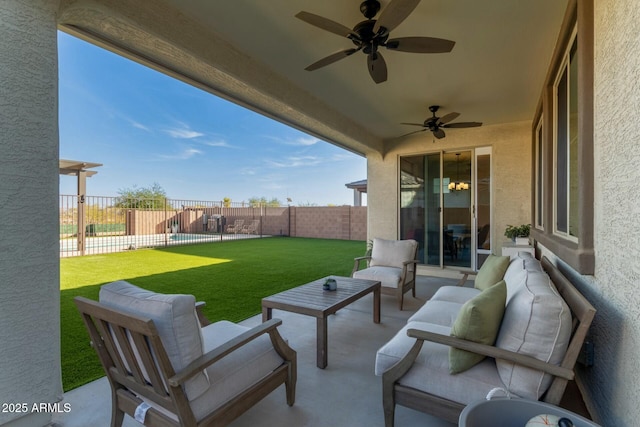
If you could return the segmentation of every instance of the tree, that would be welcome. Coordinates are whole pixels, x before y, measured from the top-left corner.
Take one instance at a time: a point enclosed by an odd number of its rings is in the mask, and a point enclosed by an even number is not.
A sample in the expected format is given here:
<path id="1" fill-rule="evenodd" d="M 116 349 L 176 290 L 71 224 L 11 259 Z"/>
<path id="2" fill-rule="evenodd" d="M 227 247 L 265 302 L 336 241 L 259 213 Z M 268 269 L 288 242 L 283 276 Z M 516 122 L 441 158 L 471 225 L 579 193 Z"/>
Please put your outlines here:
<path id="1" fill-rule="evenodd" d="M 282 206 L 282 204 L 279 199 L 275 198 L 275 197 L 268 201 L 267 200 L 264 196 L 260 198 L 256 197 L 253 197 L 249 199 L 249 203 L 251 207 L 267 206 L 268 207 L 278 207 Z"/>
<path id="2" fill-rule="evenodd" d="M 228 197 L 224 197 L 223 200 L 223 206 L 226 207 L 231 207 L 232 199 Z"/>
<path id="3" fill-rule="evenodd" d="M 165 190 L 157 183 L 153 183 L 150 187 L 144 187 L 138 188 L 136 184 L 130 188 L 120 189 L 118 191 L 118 196 L 116 199 L 115 206 L 121 208 L 131 208 L 155 210 L 160 210 L 165 209 L 167 198 Z"/>

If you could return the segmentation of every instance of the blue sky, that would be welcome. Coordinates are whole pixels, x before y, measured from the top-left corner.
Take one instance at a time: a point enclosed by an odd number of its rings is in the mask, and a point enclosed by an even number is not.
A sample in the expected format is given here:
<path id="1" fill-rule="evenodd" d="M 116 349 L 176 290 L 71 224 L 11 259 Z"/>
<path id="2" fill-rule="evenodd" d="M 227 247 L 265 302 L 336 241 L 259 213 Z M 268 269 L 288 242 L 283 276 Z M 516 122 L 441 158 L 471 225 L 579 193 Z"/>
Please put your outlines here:
<path id="1" fill-rule="evenodd" d="M 87 180 L 87 195 L 116 196 L 121 189 L 150 186 L 156 182 L 164 188 L 170 199 L 217 201 L 229 196 L 236 203 L 255 197 L 277 198 L 284 203 L 291 197 L 293 205 L 353 204 L 353 193 L 343 184 L 366 178 L 366 159 L 294 129 L 59 31 L 59 92 L 60 158 L 102 163 L 96 175 Z M 60 176 L 60 194 L 76 194 L 76 181 L 73 177 Z"/>

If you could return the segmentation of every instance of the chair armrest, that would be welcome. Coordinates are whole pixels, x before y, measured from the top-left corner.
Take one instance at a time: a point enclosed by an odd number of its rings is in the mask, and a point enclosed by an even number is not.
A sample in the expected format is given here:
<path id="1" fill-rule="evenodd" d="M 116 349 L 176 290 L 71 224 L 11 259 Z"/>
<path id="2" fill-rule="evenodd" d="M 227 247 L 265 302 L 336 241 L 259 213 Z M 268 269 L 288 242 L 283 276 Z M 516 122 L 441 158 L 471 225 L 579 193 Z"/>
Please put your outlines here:
<path id="1" fill-rule="evenodd" d="M 457 286 L 464 286 L 469 276 L 476 276 L 477 274 L 477 272 L 473 272 L 469 271 L 470 272 L 465 272 L 464 271 L 463 276 L 456 285 Z"/>
<path id="2" fill-rule="evenodd" d="M 196 311 L 197 316 L 201 326 L 202 327 L 210 325 L 212 323 L 205 315 L 202 310 L 206 304 L 206 303 L 202 301 L 198 301 L 195 305 Z"/>
<path id="3" fill-rule="evenodd" d="M 282 324 L 282 320 L 274 318 L 255 327 L 241 334 L 218 347 L 208 352 L 194 360 L 182 370 L 168 379 L 168 384 L 173 387 L 177 387 L 183 384 L 187 380 L 211 365 L 244 345 L 266 333 L 271 336 L 271 340 L 276 350 L 282 356 L 279 345 L 275 345 L 274 341 L 281 341 L 286 345 L 280 336 L 276 328 Z M 287 349 L 296 354 L 290 348 Z"/>
<path id="4" fill-rule="evenodd" d="M 362 257 L 358 257 L 354 258 L 354 265 L 351 275 L 352 277 L 354 273 L 359 270 L 361 261 L 365 260 L 369 261 L 371 260 L 371 256 L 360 256 Z"/>
<path id="5" fill-rule="evenodd" d="M 567 380 L 574 380 L 574 370 L 548 363 L 532 357 L 507 350 L 454 337 L 416 329 L 410 329 L 406 332 L 408 336 L 420 340 L 424 340 L 442 344 L 483 355 L 496 359 L 506 360 L 527 367 L 545 372 L 554 376 L 563 378 Z"/>
<path id="6" fill-rule="evenodd" d="M 403 284 L 407 283 L 407 274 L 409 270 L 408 269 L 409 265 L 413 264 L 413 269 L 411 272 L 411 280 L 415 280 L 415 276 L 417 273 L 417 263 L 421 261 L 417 260 L 406 260 L 408 261 L 403 261 L 402 265 L 402 269 L 401 282 Z"/>

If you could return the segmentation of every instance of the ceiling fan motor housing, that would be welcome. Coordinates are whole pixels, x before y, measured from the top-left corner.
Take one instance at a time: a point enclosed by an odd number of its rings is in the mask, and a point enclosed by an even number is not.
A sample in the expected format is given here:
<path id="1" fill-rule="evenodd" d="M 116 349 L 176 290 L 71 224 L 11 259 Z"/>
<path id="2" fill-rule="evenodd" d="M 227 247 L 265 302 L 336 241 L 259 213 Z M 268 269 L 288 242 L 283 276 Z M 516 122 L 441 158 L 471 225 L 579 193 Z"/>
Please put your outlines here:
<path id="1" fill-rule="evenodd" d="M 368 19 L 372 19 L 379 11 L 381 7 L 380 1 L 376 0 L 364 0 L 360 5 L 360 10 L 363 15 Z"/>

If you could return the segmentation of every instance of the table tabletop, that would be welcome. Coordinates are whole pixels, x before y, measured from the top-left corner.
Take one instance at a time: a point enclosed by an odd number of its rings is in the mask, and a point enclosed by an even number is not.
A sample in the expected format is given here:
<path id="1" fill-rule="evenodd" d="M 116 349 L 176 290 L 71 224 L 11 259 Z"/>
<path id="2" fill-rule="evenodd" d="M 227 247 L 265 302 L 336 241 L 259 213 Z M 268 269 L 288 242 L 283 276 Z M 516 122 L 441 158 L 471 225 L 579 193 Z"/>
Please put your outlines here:
<path id="1" fill-rule="evenodd" d="M 368 280 L 337 276 L 328 276 L 288 290 L 263 298 L 261 306 L 279 309 L 317 317 L 332 314 L 341 308 L 382 286 L 379 281 Z M 337 289 L 333 291 L 324 290 L 323 285 L 328 278 L 334 278 L 337 283 Z"/>

